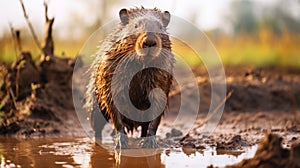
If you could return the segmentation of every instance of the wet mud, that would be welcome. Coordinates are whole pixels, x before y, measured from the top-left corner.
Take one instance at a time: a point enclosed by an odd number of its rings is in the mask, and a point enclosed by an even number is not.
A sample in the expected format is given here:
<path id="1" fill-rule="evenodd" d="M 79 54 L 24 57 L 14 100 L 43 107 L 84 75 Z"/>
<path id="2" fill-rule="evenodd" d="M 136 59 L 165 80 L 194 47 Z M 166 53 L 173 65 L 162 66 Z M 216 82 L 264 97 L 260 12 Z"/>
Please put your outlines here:
<path id="1" fill-rule="evenodd" d="M 300 165 L 295 162 L 299 156 L 300 126 L 300 96 L 300 70 L 288 68 L 279 68 L 271 67 L 265 68 L 241 67 L 225 67 L 227 86 L 227 91 L 233 91 L 226 103 L 223 115 L 217 127 L 211 135 L 203 136 L 200 131 L 210 106 L 211 92 L 210 81 L 204 68 L 194 68 L 194 72 L 200 79 L 199 87 L 201 99 L 198 118 L 187 135 L 177 128 L 169 128 L 169 120 L 163 120 L 159 128 L 170 130 L 158 139 L 167 140 L 171 145 L 170 150 L 181 148 L 181 152 L 191 155 L 213 149 L 219 154 L 225 153 L 232 156 L 238 156 L 247 151 L 247 149 L 260 143 L 254 158 L 243 161 L 236 166 L 243 166 L 247 167 L 263 165 L 287 166 L 296 167 Z M 34 62 L 29 53 L 23 53 L 18 61 L 12 65 L 1 65 L 1 100 L 0 109 L 1 113 L 0 130 L 0 136 L 29 137 L 74 136 L 86 136 L 77 118 L 74 108 L 72 96 L 72 78 L 74 59 L 52 57 L 39 63 Z M 170 102 L 169 115 L 176 115 L 180 106 L 180 93 L 172 95 Z M 73 88 L 73 92 L 83 92 L 84 84 Z M 176 91 L 176 83 L 172 89 Z"/>

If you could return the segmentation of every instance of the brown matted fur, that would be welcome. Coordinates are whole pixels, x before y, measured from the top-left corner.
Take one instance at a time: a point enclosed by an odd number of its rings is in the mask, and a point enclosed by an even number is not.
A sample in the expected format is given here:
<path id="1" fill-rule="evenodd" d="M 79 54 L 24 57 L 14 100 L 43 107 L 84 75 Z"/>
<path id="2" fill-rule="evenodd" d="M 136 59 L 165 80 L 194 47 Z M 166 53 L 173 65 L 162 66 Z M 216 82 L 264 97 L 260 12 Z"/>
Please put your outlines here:
<path id="1" fill-rule="evenodd" d="M 132 131 L 141 125 L 142 129 L 142 137 L 155 135 L 162 116 L 167 109 L 167 104 L 162 113 L 152 121 L 145 122 L 135 121 L 126 117 L 117 110 L 112 95 L 113 91 L 119 100 L 125 99 L 126 90 L 129 90 L 129 94 L 130 100 L 135 107 L 140 110 L 147 110 L 151 105 L 149 100 L 150 92 L 155 88 L 160 88 L 164 93 L 167 98 L 172 81 L 172 73 L 174 62 L 174 57 L 171 51 L 171 42 L 167 33 L 166 28 L 170 20 L 170 14 L 167 12 L 163 12 L 156 8 L 152 9 L 146 9 L 142 7 L 140 8 L 134 8 L 129 10 L 123 9 L 119 13 L 121 22 L 105 40 L 101 45 L 90 69 L 91 73 L 90 81 L 86 93 L 86 108 L 89 113 L 91 120 L 93 126 L 97 137 L 101 137 L 101 130 L 104 125 L 100 122 L 103 122 L 103 117 L 107 120 L 111 120 L 114 125 L 115 130 L 126 135 L 125 127 L 128 131 Z M 125 86 L 124 83 L 128 82 L 128 75 L 134 72 L 125 67 L 117 72 L 119 64 L 129 65 L 133 68 L 141 68 L 147 63 L 151 68 L 144 69 L 134 74 L 129 86 Z M 153 107 L 161 101 L 161 96 L 151 96 L 154 100 Z M 112 78 L 117 73 L 122 77 L 112 84 Z M 156 147 L 156 142 L 151 140 L 149 147 Z M 127 113 L 136 113 L 136 111 L 128 109 Z M 126 146 L 126 140 L 120 140 Z M 164 67 L 164 70 L 153 67 Z M 123 104 L 124 110 L 126 111 L 126 104 Z M 113 90 L 111 88 L 118 88 Z"/>

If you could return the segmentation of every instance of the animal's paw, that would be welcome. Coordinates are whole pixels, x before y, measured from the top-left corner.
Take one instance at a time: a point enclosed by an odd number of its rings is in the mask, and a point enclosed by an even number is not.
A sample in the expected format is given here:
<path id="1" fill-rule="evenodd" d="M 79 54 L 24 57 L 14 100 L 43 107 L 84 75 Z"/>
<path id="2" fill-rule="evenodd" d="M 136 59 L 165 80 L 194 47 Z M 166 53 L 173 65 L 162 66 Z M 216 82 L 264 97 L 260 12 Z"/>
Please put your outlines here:
<path id="1" fill-rule="evenodd" d="M 158 148 L 159 147 L 157 142 L 155 138 L 155 136 L 149 136 L 151 137 L 146 137 L 145 141 L 144 142 L 142 147 L 145 148 Z"/>
<path id="2" fill-rule="evenodd" d="M 118 149 L 127 149 L 129 147 L 128 144 L 128 138 L 126 134 L 121 133 L 117 133 L 116 138 L 116 144 L 115 148 Z"/>

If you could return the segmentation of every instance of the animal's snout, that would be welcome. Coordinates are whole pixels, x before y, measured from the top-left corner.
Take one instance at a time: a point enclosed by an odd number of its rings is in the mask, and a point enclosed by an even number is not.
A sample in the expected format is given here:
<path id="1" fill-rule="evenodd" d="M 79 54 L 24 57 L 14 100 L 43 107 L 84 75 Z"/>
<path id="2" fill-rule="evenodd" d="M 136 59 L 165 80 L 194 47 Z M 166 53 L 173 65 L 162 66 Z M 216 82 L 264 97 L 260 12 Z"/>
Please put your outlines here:
<path id="1" fill-rule="evenodd" d="M 135 46 L 135 50 L 138 55 L 141 56 L 147 56 L 152 59 L 159 55 L 162 47 L 162 42 L 159 35 L 157 33 L 153 32 L 145 32 L 147 33 L 143 33 L 138 36 Z"/>
<path id="2" fill-rule="evenodd" d="M 143 42 L 142 47 L 145 48 L 152 47 L 156 47 L 157 45 L 155 34 L 151 32 L 152 33 L 147 33 L 146 37 Z"/>

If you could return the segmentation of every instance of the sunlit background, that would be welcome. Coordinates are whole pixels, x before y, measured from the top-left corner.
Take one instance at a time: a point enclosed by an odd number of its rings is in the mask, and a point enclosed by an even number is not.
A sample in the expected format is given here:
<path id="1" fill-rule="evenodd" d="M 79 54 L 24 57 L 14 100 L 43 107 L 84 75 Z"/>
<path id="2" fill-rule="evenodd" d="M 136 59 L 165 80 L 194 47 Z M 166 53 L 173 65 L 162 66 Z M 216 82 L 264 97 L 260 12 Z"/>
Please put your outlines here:
<path id="1" fill-rule="evenodd" d="M 287 66 L 300 67 L 300 0 L 256 0 L 248 1 L 226 0 L 217 1 L 179 0 L 160 1 L 156 0 L 112 0 L 108 1 L 98 0 L 48 0 L 50 17 L 55 17 L 54 30 L 55 54 L 73 57 L 77 55 L 80 49 L 89 36 L 102 25 L 113 19 L 118 19 L 118 11 L 122 8 L 139 7 L 142 5 L 147 8 L 157 7 L 163 10 L 167 10 L 172 14 L 183 18 L 196 25 L 207 34 L 219 53 L 225 65 L 234 65 L 245 64 L 259 66 Z M 0 62 L 12 62 L 16 57 L 12 37 L 9 24 L 15 29 L 21 30 L 21 36 L 23 49 L 31 51 L 34 56 L 38 56 L 39 52 L 35 44 L 25 21 L 19 0 L 0 0 Z M 30 20 L 33 24 L 40 40 L 42 40 L 44 28 L 44 13 L 43 0 L 23 0 Z"/>

